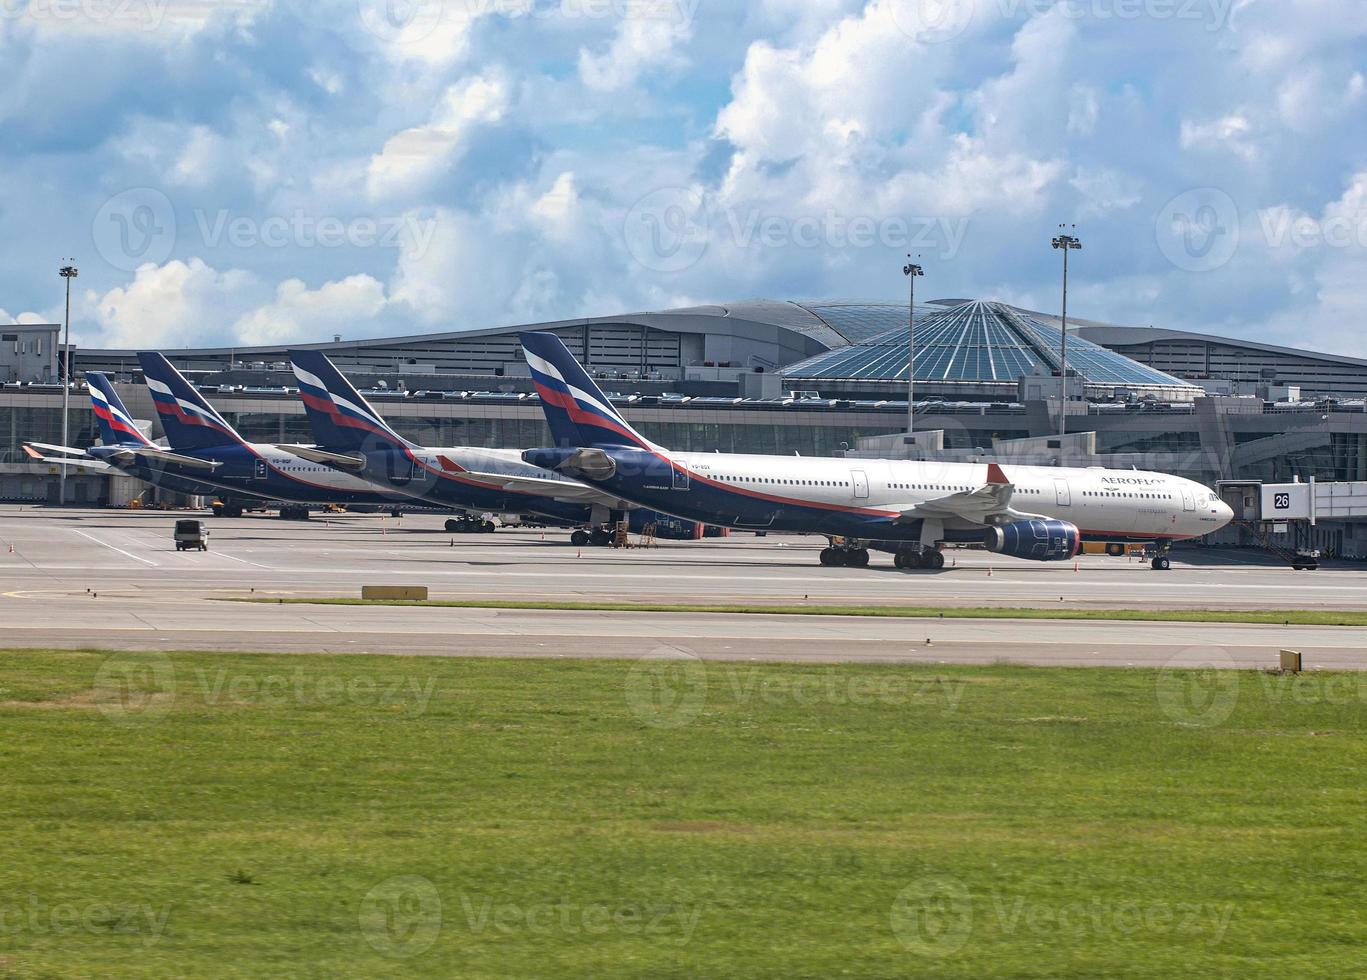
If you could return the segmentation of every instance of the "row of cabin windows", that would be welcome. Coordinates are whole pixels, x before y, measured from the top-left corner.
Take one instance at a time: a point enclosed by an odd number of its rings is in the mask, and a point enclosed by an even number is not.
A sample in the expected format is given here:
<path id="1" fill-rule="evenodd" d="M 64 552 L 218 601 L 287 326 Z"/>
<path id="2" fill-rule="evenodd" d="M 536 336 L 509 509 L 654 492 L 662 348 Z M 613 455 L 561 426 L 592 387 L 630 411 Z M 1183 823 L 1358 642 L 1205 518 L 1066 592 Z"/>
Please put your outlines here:
<path id="1" fill-rule="evenodd" d="M 963 491 L 972 491 L 975 487 L 967 486 L 932 485 L 921 484 L 889 483 L 889 489 L 900 490 L 922 490 L 958 492 Z M 1014 493 L 1019 494 L 1038 495 L 1043 492 L 1037 489 L 1017 488 Z"/>
<path id="2" fill-rule="evenodd" d="M 847 482 L 823 480 L 796 480 L 724 475 L 718 474 L 715 479 L 730 482 L 738 482 L 755 483 L 771 485 L 802 486 L 847 487 L 851 485 Z"/>
<path id="3" fill-rule="evenodd" d="M 954 492 L 961 491 L 967 491 L 974 488 L 967 486 L 933 485 L 919 484 L 889 483 L 889 489 L 950 491 Z"/>
<path id="4" fill-rule="evenodd" d="M 1115 491 L 1083 491 L 1083 496 L 1118 498 L 1163 499 L 1174 499 L 1171 494 Z"/>

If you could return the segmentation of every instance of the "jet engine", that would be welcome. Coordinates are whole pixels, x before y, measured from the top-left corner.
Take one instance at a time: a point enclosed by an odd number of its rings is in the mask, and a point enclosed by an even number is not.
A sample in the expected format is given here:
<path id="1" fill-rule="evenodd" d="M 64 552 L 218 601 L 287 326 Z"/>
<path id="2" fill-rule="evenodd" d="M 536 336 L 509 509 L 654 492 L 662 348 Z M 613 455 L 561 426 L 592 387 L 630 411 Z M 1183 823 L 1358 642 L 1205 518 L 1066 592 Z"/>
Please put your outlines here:
<path id="1" fill-rule="evenodd" d="M 991 552 L 1011 557 L 1036 561 L 1058 561 L 1072 559 L 1080 551 L 1081 538 L 1079 529 L 1073 523 L 1052 519 L 1034 519 L 1017 521 L 989 528 L 984 537 L 984 546 Z"/>

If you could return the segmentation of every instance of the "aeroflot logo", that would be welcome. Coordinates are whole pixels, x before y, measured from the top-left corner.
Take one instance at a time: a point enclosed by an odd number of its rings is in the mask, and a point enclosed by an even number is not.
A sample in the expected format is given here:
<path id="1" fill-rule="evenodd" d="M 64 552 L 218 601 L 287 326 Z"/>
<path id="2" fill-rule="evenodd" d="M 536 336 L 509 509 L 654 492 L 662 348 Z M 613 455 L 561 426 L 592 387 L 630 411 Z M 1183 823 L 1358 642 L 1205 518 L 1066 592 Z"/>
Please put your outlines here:
<path id="1" fill-rule="evenodd" d="M 1102 477 L 1101 480 L 1103 484 L 1124 485 L 1137 485 L 1150 486 L 1163 484 L 1165 481 L 1161 479 L 1134 477 Z"/>

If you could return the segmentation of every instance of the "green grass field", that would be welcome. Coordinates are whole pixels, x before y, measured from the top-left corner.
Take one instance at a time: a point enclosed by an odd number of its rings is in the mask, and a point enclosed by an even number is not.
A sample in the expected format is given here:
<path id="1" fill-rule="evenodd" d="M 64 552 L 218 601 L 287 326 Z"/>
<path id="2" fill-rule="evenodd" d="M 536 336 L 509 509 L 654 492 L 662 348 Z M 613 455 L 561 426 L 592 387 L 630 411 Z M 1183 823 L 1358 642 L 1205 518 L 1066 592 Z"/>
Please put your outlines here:
<path id="1" fill-rule="evenodd" d="M 1367 677 L 986 667 L 769 666 L 676 660 L 602 662 L 11 651 L 0 657 L 5 791 L 0 797 L 0 974 L 12 976 L 183 976 L 1008 977 L 1347 976 L 1367 974 Z"/>
<path id="2" fill-rule="evenodd" d="M 375 600 L 352 597 L 254 597 L 227 597 L 217 601 L 275 604 L 384 606 L 427 606 L 432 607 L 728 614 L 873 617 L 880 618 L 1083 620 L 1266 624 L 1330 626 L 1367 626 L 1367 610 L 1291 609 L 1198 609 L 1054 607 L 974 607 L 807 603 L 768 605 L 757 603 L 721 603 L 717 604 L 516 599 L 404 600 Z"/>

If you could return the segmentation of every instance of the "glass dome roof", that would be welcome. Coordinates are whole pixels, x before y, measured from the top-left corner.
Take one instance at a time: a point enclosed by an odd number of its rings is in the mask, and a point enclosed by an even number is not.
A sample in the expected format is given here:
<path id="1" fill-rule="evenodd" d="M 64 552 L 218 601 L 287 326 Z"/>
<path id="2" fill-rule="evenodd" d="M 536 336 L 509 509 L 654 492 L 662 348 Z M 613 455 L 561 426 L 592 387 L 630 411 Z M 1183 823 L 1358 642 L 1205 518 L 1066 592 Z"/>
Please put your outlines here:
<path id="1" fill-rule="evenodd" d="M 1059 364 L 1060 329 L 1004 304 L 975 301 L 947 308 L 943 306 L 916 307 L 916 382 L 981 382 L 1014 383 L 1024 374 L 1057 372 Z M 906 383 L 908 371 L 907 307 L 890 304 L 806 306 L 855 343 L 820 354 L 783 369 L 785 378 L 808 381 L 859 380 Z M 1153 369 L 1069 333 L 1068 366 L 1090 384 L 1191 387 L 1189 383 Z"/>

